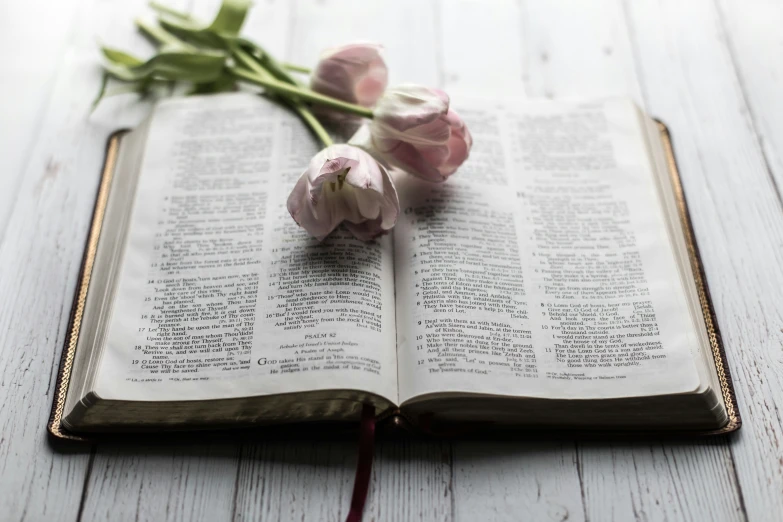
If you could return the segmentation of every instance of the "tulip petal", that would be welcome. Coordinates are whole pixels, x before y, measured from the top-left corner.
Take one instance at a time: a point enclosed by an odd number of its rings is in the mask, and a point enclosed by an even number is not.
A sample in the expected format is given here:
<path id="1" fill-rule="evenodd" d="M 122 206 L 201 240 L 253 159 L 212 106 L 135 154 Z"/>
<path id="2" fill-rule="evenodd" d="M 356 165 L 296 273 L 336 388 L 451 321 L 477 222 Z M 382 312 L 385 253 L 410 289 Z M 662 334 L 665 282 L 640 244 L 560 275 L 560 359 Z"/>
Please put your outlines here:
<path id="1" fill-rule="evenodd" d="M 420 152 L 415 147 L 410 144 L 398 141 L 398 145 L 387 155 L 392 163 L 424 180 L 432 182 L 440 182 L 445 181 L 446 177 L 435 167 L 427 162 Z"/>
<path id="2" fill-rule="evenodd" d="M 390 89 L 381 97 L 374 111 L 374 119 L 369 123 L 370 139 L 373 149 L 385 161 L 399 167 L 420 178 L 434 182 L 443 181 L 456 170 L 468 157 L 472 142 L 472 138 L 462 118 L 449 107 L 450 99 L 444 91 L 418 86 L 406 85 Z M 366 147 L 367 137 L 363 135 L 355 141 Z"/>
<path id="3" fill-rule="evenodd" d="M 334 230 L 339 223 L 329 219 L 324 219 L 313 212 L 318 203 L 311 201 L 307 178 L 307 173 L 305 172 L 298 181 L 288 199 L 287 205 L 289 212 L 295 221 L 311 235 L 321 240 Z"/>
<path id="4" fill-rule="evenodd" d="M 388 230 L 394 227 L 399 216 L 400 210 L 400 206 L 397 192 L 390 175 L 384 170 L 383 184 L 384 184 L 383 198 L 381 210 L 381 216 L 382 220 L 381 225 L 383 229 Z"/>
<path id="5" fill-rule="evenodd" d="M 320 240 L 327 236 L 343 221 L 359 239 L 370 239 L 393 227 L 399 214 L 399 203 L 396 190 L 388 173 L 370 154 L 355 146 L 340 144 L 330 146 L 316 154 L 288 197 L 288 210 L 297 223 Z"/>
<path id="6" fill-rule="evenodd" d="M 387 75 L 385 67 L 382 72 L 372 70 L 365 76 L 357 81 L 354 90 L 356 99 L 359 105 L 367 107 L 373 106 L 377 100 L 383 93 L 387 82 Z"/>
<path id="7" fill-rule="evenodd" d="M 382 127 L 400 132 L 404 132 L 437 120 L 448 112 L 448 100 L 444 101 L 443 97 L 431 89 L 414 85 L 404 85 L 393 89 L 388 89 L 378 102 L 374 111 L 374 117 L 373 124 L 380 122 Z"/>
<path id="8" fill-rule="evenodd" d="M 358 190 L 353 191 L 359 212 L 363 220 L 368 219 L 373 219 L 377 218 L 381 210 L 381 198 L 374 194 L 369 193 L 369 191 L 363 191 Z"/>
<path id="9" fill-rule="evenodd" d="M 445 166 L 446 168 L 457 167 L 461 165 L 467 158 L 469 154 L 469 149 L 464 137 L 455 134 L 449 141 L 448 147 L 449 153 L 448 158 L 444 160 Z"/>
<path id="10" fill-rule="evenodd" d="M 389 231 L 381 227 L 381 218 L 372 220 L 367 220 L 361 223 L 356 223 L 346 222 L 345 227 L 358 239 L 365 241 L 370 241 Z"/>

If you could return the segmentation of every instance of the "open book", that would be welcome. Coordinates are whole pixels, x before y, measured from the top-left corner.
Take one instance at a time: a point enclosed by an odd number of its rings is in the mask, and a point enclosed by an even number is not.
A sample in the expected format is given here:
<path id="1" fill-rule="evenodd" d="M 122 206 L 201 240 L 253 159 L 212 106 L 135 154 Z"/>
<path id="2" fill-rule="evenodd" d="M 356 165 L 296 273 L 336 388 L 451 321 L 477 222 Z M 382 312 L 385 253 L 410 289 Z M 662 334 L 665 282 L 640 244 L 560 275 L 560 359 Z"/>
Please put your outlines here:
<path id="1" fill-rule="evenodd" d="M 458 105 L 476 141 L 470 160 L 445 184 L 428 184 L 403 173 L 394 173 L 403 208 L 396 229 L 376 242 L 362 243 L 340 228 L 322 243 L 308 236 L 289 216 L 284 203 L 292 187 L 318 146 L 295 115 L 257 95 L 237 93 L 163 101 L 144 124 L 111 140 L 49 430 L 58 435 L 113 431 L 222 428 L 263 424 L 356 420 L 364 403 L 373 405 L 379 418 L 401 415 L 414 427 L 423 417 L 443 423 L 490 423 L 499 427 L 635 430 L 730 431 L 740 422 L 691 234 L 667 135 L 630 101 L 500 103 L 496 101 Z"/>

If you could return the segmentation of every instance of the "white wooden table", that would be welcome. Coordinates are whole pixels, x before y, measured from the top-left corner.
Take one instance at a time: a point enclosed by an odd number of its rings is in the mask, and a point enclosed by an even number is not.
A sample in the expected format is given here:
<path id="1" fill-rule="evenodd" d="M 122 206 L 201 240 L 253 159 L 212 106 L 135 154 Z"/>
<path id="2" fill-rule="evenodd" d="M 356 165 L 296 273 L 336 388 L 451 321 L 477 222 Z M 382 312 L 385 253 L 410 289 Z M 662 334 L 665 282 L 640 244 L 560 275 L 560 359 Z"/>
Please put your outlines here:
<path id="1" fill-rule="evenodd" d="M 671 127 L 696 232 L 737 388 L 744 427 L 735 437 L 672 443 L 528 442 L 511 443 L 387 442 L 378 447 L 365 520 L 530 520 L 534 521 L 783 520 L 783 76 L 783 3 L 778 1 L 708 0 L 497 1 L 461 0 L 308 1 L 258 0 L 245 32 L 291 62 L 312 63 L 323 47 L 360 38 L 386 43 L 392 82 L 410 81 L 481 94 L 538 97 L 621 95 L 631 97 Z M 205 520 L 339 520 L 345 517 L 351 492 L 356 443 L 218 443 L 177 447 L 133 447 L 98 444 L 91 451 L 64 453 L 49 447 L 44 430 L 106 137 L 116 127 L 134 125 L 149 107 L 130 96 L 111 99 L 90 116 L 89 107 L 98 87 L 96 40 L 141 51 L 149 49 L 130 24 L 134 15 L 149 15 L 142 0 L 4 0 L 0 6 L 0 353 L 0 520 Z M 216 1 L 173 4 L 210 17 Z"/>

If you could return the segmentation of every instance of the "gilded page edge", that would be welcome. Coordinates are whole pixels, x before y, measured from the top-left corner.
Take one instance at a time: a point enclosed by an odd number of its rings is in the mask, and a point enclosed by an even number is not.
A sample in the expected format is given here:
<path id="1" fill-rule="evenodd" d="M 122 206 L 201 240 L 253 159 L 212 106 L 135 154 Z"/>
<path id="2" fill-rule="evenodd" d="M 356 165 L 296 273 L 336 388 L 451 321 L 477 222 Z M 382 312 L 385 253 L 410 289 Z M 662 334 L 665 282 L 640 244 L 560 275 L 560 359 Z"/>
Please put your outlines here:
<path id="1" fill-rule="evenodd" d="M 62 420 L 67 393 L 70 382 L 72 368 L 93 267 L 111 185 L 122 135 L 129 131 L 119 130 L 110 135 L 107 145 L 105 158 L 91 224 L 86 245 L 71 312 L 71 317 L 63 350 L 55 390 L 55 396 L 50 417 L 47 428 L 51 436 L 60 439 L 65 439 L 79 441 L 88 441 L 89 439 L 71 434 L 65 431 L 62 426 Z"/>
<path id="2" fill-rule="evenodd" d="M 741 419 L 737 405 L 735 393 L 726 359 L 725 351 L 700 258 L 698 247 L 696 243 L 679 171 L 677 166 L 671 137 L 667 126 L 660 121 L 656 120 L 660 134 L 666 158 L 666 162 L 675 192 L 675 198 L 684 235 L 686 240 L 689 258 L 695 281 L 704 320 L 721 387 L 722 396 L 727 410 L 728 420 L 727 424 L 717 430 L 706 432 L 704 434 L 715 434 L 733 432 L 741 427 Z"/>

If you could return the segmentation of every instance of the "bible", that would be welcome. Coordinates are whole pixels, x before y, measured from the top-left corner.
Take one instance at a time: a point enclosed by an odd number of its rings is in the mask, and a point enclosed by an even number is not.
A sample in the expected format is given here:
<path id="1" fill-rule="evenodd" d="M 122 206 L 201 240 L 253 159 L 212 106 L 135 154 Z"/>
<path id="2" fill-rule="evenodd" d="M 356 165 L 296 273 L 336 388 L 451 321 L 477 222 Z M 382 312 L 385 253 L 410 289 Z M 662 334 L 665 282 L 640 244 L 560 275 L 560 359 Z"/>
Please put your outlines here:
<path id="1" fill-rule="evenodd" d="M 379 422 L 389 420 L 433 434 L 436 426 L 472 426 L 490 430 L 726 433 L 740 427 L 740 418 L 667 131 L 627 99 L 574 102 L 467 101 L 458 105 L 476 143 L 466 164 L 444 184 L 429 184 L 402 172 L 393 172 L 402 207 L 396 228 L 377 240 L 365 244 L 340 227 L 322 242 L 308 236 L 288 215 L 285 200 L 318 144 L 294 114 L 256 94 L 236 93 L 165 100 L 134 131 L 116 133 L 110 140 L 60 370 L 49 431 L 57 437 L 75 438 L 127 432 L 205 430 L 278 425 L 298 427 L 356 422 L 363 408 L 372 407 Z"/>

